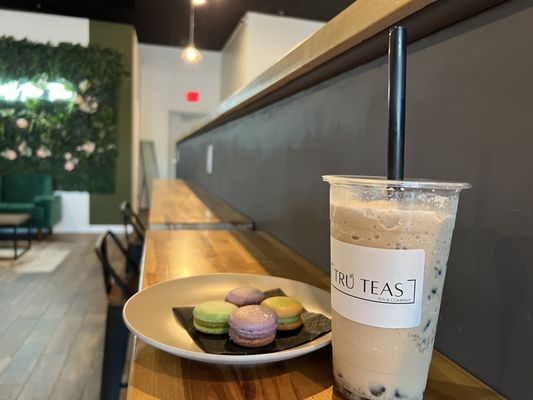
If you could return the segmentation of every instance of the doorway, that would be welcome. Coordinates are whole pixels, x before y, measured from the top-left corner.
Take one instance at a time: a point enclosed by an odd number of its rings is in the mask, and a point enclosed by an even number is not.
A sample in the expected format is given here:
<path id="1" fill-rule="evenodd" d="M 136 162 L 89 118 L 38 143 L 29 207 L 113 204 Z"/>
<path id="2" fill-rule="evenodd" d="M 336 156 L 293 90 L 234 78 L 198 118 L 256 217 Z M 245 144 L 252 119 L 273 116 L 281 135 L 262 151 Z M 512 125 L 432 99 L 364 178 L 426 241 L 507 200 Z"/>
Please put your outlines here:
<path id="1" fill-rule="evenodd" d="M 200 120 L 206 117 L 207 113 L 191 112 L 181 112 L 171 111 L 169 114 L 169 127 L 168 158 L 169 162 L 168 169 L 168 179 L 175 179 L 177 176 L 177 169 L 182 155 L 177 152 L 176 145 L 177 140 L 186 132 L 200 123 Z"/>

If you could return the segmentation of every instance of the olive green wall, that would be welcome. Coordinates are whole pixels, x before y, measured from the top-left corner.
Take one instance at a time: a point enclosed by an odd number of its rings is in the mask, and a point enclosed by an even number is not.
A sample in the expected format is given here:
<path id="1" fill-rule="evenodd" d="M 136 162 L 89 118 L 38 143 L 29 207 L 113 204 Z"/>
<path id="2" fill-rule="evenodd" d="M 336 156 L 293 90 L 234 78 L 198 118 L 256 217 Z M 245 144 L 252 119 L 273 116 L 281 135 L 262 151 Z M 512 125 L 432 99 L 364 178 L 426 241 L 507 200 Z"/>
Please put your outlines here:
<path id="1" fill-rule="evenodd" d="M 119 95 L 117 122 L 118 150 L 118 155 L 116 169 L 116 184 L 115 193 L 110 195 L 96 194 L 90 194 L 90 224 L 120 224 L 122 220 L 119 209 L 119 204 L 124 200 L 131 201 L 132 193 L 131 183 L 132 163 L 132 81 L 131 77 L 132 67 L 132 57 L 134 28 L 129 25 L 118 24 L 95 21 L 90 21 L 90 44 L 115 49 L 122 53 L 125 73 L 122 78 Z"/>

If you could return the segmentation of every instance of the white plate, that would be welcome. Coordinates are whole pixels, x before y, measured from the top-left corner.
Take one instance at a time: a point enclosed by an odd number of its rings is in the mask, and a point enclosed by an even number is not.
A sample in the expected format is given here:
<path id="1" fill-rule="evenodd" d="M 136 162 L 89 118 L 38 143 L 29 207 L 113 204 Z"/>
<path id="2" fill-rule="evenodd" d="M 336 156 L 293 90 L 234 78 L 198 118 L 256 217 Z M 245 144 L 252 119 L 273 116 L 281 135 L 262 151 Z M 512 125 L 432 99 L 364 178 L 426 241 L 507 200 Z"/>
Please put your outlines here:
<path id="1" fill-rule="evenodd" d="M 330 295 L 325 291 L 301 282 L 277 277 L 247 274 L 227 274 L 202 275 L 169 281 L 157 284 L 139 292 L 129 299 L 124 308 L 123 317 L 130 331 L 147 343 L 159 349 L 188 359 L 217 364 L 254 364 L 271 362 L 293 358 L 306 354 L 328 345 L 331 341 L 331 332 L 312 341 L 288 350 L 265 354 L 243 355 L 219 355 L 206 353 L 197 346 L 187 332 L 176 320 L 172 311 L 173 307 L 193 306 L 201 302 L 211 300 L 223 300 L 227 292 L 236 287 L 245 285 L 257 287 L 262 290 L 281 288 L 287 295 L 297 297 L 308 311 L 322 314 L 330 318 Z"/>

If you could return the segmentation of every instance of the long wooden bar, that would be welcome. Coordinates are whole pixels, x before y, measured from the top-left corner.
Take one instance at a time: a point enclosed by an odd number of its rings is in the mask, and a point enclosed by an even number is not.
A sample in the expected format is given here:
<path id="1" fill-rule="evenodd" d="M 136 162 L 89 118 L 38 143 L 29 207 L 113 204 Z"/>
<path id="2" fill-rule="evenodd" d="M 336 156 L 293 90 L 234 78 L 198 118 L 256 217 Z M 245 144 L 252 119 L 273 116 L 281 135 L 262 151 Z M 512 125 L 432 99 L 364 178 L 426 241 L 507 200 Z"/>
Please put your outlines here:
<path id="1" fill-rule="evenodd" d="M 207 364 L 176 357 L 135 340 L 128 390 L 128 400 L 183 399 L 332 399 L 341 399 L 333 388 L 333 382 L 330 346 L 301 357 L 285 361 L 261 365 L 247 366 L 227 366 Z M 329 291 L 329 276 L 265 232 L 257 231 L 184 231 L 149 231 L 146 238 L 141 288 L 146 288 L 160 282 L 202 274 L 220 272 L 249 273 L 277 276 L 298 280 Z M 425 399 L 475 399 L 502 399 L 499 395 L 440 354 L 435 351 L 431 368 Z"/>
<path id="2" fill-rule="evenodd" d="M 151 230 L 171 229 L 253 229 L 253 221 L 204 189 L 196 183 L 179 179 L 174 180 L 154 180 L 151 198 L 151 205 L 149 213 L 149 224 Z"/>

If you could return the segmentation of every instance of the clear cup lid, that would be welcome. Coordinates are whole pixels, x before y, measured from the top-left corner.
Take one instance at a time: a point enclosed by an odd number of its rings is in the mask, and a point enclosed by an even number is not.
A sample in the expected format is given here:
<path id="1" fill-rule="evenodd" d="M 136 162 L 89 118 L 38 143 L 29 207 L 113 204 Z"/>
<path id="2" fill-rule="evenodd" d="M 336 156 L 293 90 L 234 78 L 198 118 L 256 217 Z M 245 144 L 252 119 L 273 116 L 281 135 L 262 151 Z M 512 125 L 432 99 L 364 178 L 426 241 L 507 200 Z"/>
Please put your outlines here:
<path id="1" fill-rule="evenodd" d="M 408 178 L 404 180 L 389 180 L 385 177 L 375 176 L 338 175 L 337 175 L 322 175 L 323 180 L 331 184 L 340 185 L 349 185 L 375 187 L 401 188 L 412 189 L 435 190 L 462 190 L 472 188 L 471 184 L 463 182 L 439 181 L 424 179 L 414 179 Z"/>

